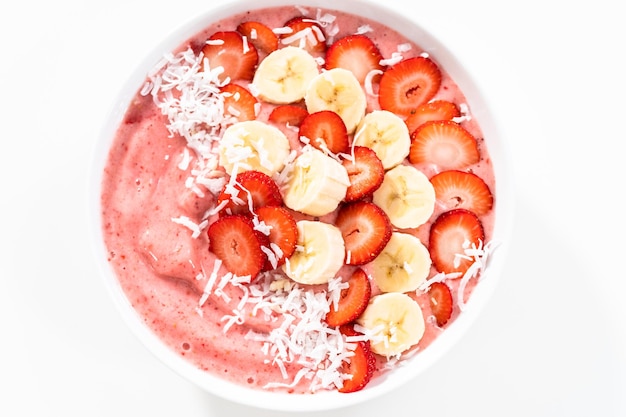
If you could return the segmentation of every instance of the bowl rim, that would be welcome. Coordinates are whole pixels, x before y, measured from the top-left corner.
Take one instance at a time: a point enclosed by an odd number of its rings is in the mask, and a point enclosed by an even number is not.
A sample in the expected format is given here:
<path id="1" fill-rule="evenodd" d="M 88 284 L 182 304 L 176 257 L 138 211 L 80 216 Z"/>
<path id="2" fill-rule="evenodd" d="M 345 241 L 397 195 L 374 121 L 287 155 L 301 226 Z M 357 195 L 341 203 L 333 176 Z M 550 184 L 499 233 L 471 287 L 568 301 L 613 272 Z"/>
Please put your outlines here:
<path id="1" fill-rule="evenodd" d="M 104 121 L 92 153 L 92 161 L 89 179 L 88 206 L 91 230 L 93 256 L 105 286 L 124 322 L 144 346 L 149 351 L 168 367 L 184 378 L 205 391 L 232 402 L 254 407 L 279 411 L 318 411 L 342 408 L 378 398 L 409 382 L 434 364 L 452 348 L 465 335 L 495 291 L 506 257 L 507 248 L 511 238 L 514 212 L 511 161 L 501 128 L 495 117 L 494 108 L 479 87 L 473 68 L 460 64 L 456 54 L 440 41 L 442 34 L 436 35 L 425 20 L 417 20 L 401 13 L 397 5 L 385 5 L 373 0 L 344 0 L 340 2 L 329 0 L 265 0 L 261 6 L 253 0 L 230 0 L 217 4 L 207 4 L 206 9 L 165 36 L 144 58 L 121 87 Z M 494 240 L 502 243 L 483 280 L 476 287 L 463 312 L 427 349 L 407 360 L 408 366 L 398 367 L 391 373 L 370 383 L 365 389 L 348 395 L 335 392 L 321 392 L 313 394 L 287 394 L 254 389 L 228 382 L 197 368 L 164 345 L 154 333 L 146 327 L 126 297 L 113 270 L 107 262 L 100 207 L 101 181 L 113 136 L 131 99 L 142 85 L 148 72 L 165 52 L 171 51 L 212 22 L 241 11 L 292 5 L 296 4 L 304 7 L 343 11 L 378 21 L 397 30 L 421 46 L 435 57 L 463 91 L 472 109 L 481 109 L 479 122 L 492 158 L 496 181 L 496 216 L 494 226 Z"/>

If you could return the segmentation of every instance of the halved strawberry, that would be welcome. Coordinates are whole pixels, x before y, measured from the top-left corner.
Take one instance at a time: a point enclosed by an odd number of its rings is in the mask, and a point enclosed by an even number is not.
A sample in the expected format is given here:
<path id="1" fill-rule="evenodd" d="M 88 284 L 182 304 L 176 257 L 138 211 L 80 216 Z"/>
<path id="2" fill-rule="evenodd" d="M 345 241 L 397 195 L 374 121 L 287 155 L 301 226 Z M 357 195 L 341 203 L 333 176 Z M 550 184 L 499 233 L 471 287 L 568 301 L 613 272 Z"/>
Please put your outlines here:
<path id="1" fill-rule="evenodd" d="M 430 287 L 428 291 L 429 303 L 434 317 L 438 326 L 441 327 L 445 325 L 451 317 L 453 310 L 453 300 L 450 288 L 444 282 L 434 282 Z"/>
<path id="2" fill-rule="evenodd" d="M 406 59 L 387 69 L 381 77 L 379 91 L 379 104 L 383 110 L 388 110 L 403 117 L 408 117 L 416 108 L 432 99 L 441 86 L 442 75 L 438 65 L 429 58 L 420 56 Z"/>
<path id="3" fill-rule="evenodd" d="M 276 265 L 272 265 L 267 269 L 272 269 L 285 263 L 285 259 L 289 258 L 295 251 L 298 235 L 297 223 L 292 214 L 284 206 L 264 206 L 258 208 L 256 212 L 258 219 L 270 227 L 269 236 L 270 248 L 277 254 Z M 279 251 L 276 251 L 271 244 L 277 245 Z"/>
<path id="4" fill-rule="evenodd" d="M 341 296 L 336 309 L 333 303 L 331 302 L 330 309 L 325 318 L 326 323 L 331 327 L 335 327 L 350 323 L 357 319 L 363 313 L 369 302 L 371 295 L 371 285 L 367 274 L 361 268 L 357 268 L 353 273 L 347 282 L 349 287 L 341 291 Z"/>
<path id="5" fill-rule="evenodd" d="M 434 188 L 437 201 L 445 210 L 449 210 L 457 208 L 463 208 L 473 212 L 479 216 L 485 214 L 491 210 L 493 206 L 493 196 L 487 184 L 478 176 L 474 173 L 456 170 L 447 170 L 434 175 L 430 180 Z"/>
<path id="6" fill-rule="evenodd" d="M 342 368 L 342 372 L 352 377 L 343 381 L 343 386 L 337 390 L 343 393 L 355 392 L 362 389 L 368 384 L 376 370 L 376 359 L 375 355 L 371 350 L 369 341 L 358 341 L 354 350 L 354 355 L 347 359 Z M 361 334 L 356 332 L 352 325 L 344 325 L 340 327 L 340 332 L 346 336 L 357 336 Z"/>
<path id="7" fill-rule="evenodd" d="M 228 77 L 232 80 L 252 80 L 258 60 L 258 53 L 253 44 L 245 41 L 241 34 L 235 31 L 220 31 L 211 35 L 202 49 L 202 53 L 209 62 L 209 66 L 212 70 L 218 67 L 223 67 L 224 71 L 219 77 L 222 82 Z"/>
<path id="8" fill-rule="evenodd" d="M 459 124 L 452 121 L 431 121 L 423 124 L 412 133 L 409 160 L 412 164 L 419 164 L 423 163 L 436 165 L 439 170 L 462 169 L 480 161 L 480 154 L 475 137 Z"/>
<path id="9" fill-rule="evenodd" d="M 335 223 L 340 230 L 344 239 L 346 254 L 346 264 L 353 265 L 363 265 L 373 260 L 385 247 L 391 237 L 392 231 L 392 226 L 388 217 L 382 209 L 372 202 L 361 200 L 341 206 L 338 212 Z"/>
<path id="10" fill-rule="evenodd" d="M 342 164 L 346 168 L 349 178 L 350 184 L 347 190 L 344 200 L 347 202 L 355 201 L 370 195 L 383 183 L 385 171 L 382 162 L 375 152 L 372 148 L 361 146 L 354 146 L 353 151 L 354 160 L 343 159 Z"/>
<path id="11" fill-rule="evenodd" d="M 291 29 L 291 33 L 281 34 L 280 38 L 281 43 L 286 46 L 288 45 L 302 48 L 310 52 L 325 52 L 327 47 L 325 33 L 321 25 L 313 19 L 303 16 L 297 16 L 287 21 L 283 26 Z"/>
<path id="12" fill-rule="evenodd" d="M 241 215 L 230 215 L 221 217 L 209 226 L 207 232 L 209 240 L 209 250 L 221 260 L 228 271 L 238 276 L 250 276 L 254 279 L 264 267 L 267 257 L 260 247 L 267 246 L 269 241 L 265 235 L 255 230 L 251 219 Z"/>
<path id="13" fill-rule="evenodd" d="M 253 44 L 258 50 L 268 54 L 278 49 L 278 37 L 266 24 L 256 21 L 248 21 L 240 23 L 237 27 L 237 31 L 248 38 L 246 39 Z"/>
<path id="14" fill-rule="evenodd" d="M 328 49 L 326 53 L 325 65 L 325 69 L 341 68 L 349 70 L 354 74 L 361 84 L 363 84 L 369 72 L 373 70 L 383 70 L 384 66 L 379 63 L 383 58 L 378 48 L 370 38 L 364 35 L 358 34 L 354 35 L 349 35 L 334 42 Z"/>
<path id="15" fill-rule="evenodd" d="M 414 132 L 419 126 L 428 121 L 447 120 L 452 120 L 453 118 L 461 116 L 460 110 L 455 103 L 445 100 L 435 100 L 418 106 L 405 120 L 410 133 Z"/>
<path id="16" fill-rule="evenodd" d="M 224 214 L 250 214 L 250 203 L 253 211 L 264 206 L 281 206 L 283 201 L 278 186 L 272 178 L 263 172 L 252 170 L 248 170 L 237 174 L 234 186 L 226 185 L 218 197 L 217 204 L 219 207 L 224 201 L 228 201 L 219 213 Z"/>
<path id="17" fill-rule="evenodd" d="M 433 264 L 437 271 L 447 273 L 457 272 L 465 273 L 473 261 L 464 257 L 465 252 L 466 242 L 478 246 L 483 242 L 485 237 L 482 223 L 474 213 L 464 209 L 456 209 L 442 213 L 438 217 L 430 228 L 429 237 L 429 250 Z"/>
<path id="18" fill-rule="evenodd" d="M 232 83 L 223 86 L 220 90 L 224 97 L 224 113 L 233 116 L 239 121 L 246 121 L 256 119 L 256 105 L 259 101 L 247 89 L 240 85 Z"/>
<path id="19" fill-rule="evenodd" d="M 323 151 L 326 149 L 335 154 L 348 152 L 350 144 L 346 126 L 341 117 L 335 112 L 328 110 L 323 110 L 314 113 L 310 113 L 305 117 L 300 126 L 299 132 L 299 136 L 308 138 L 312 146 Z"/>
<path id="20" fill-rule="evenodd" d="M 300 126 L 302 122 L 308 114 L 307 109 L 299 105 L 289 104 L 284 105 L 279 105 L 272 110 L 268 118 L 269 121 L 274 123 L 281 124 L 298 127 Z"/>

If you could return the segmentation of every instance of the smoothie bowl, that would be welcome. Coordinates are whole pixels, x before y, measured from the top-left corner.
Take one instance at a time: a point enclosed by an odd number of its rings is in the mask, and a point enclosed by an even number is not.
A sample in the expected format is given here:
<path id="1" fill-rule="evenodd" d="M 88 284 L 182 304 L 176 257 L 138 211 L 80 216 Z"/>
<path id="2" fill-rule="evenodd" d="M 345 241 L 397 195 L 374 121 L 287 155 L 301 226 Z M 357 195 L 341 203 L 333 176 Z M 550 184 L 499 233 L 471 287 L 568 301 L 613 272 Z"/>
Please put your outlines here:
<path id="1" fill-rule="evenodd" d="M 342 407 L 379 396 L 416 377 L 449 349 L 472 323 L 495 287 L 503 262 L 510 221 L 510 187 L 502 141 L 492 115 L 466 69 L 432 35 L 398 13 L 369 1 L 230 2 L 195 19 L 168 37 L 132 75 L 107 121 L 96 149 L 91 197 L 96 253 L 108 288 L 127 323 L 151 352 L 191 382 L 223 398 L 253 406 L 294 411 Z"/>

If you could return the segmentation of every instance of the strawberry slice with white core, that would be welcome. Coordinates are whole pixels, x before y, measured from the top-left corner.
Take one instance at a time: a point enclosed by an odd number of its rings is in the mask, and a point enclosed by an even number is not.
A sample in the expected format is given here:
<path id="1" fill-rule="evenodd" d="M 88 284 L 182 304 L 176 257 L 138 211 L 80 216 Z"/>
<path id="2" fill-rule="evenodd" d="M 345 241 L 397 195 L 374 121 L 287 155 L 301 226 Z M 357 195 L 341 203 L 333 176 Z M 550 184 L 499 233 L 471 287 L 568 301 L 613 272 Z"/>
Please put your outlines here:
<path id="1" fill-rule="evenodd" d="M 341 117 L 335 112 L 328 110 L 324 110 L 308 114 L 303 120 L 300 126 L 299 133 L 300 138 L 306 138 L 312 146 L 324 152 L 330 151 L 332 154 L 347 153 L 349 149 L 349 139 L 346 126 Z"/>
<path id="2" fill-rule="evenodd" d="M 368 147 L 360 146 L 354 146 L 352 152 L 353 160 L 348 159 L 344 159 L 342 163 L 348 173 L 350 184 L 346 191 L 345 202 L 351 202 L 364 198 L 371 195 L 383 183 L 385 171 L 382 162 L 374 150 Z"/>
<path id="3" fill-rule="evenodd" d="M 207 233 L 209 240 L 209 251 L 215 254 L 217 258 L 221 260 L 226 269 L 233 274 L 241 277 L 249 276 L 253 279 L 261 272 L 267 261 L 267 257 L 262 248 L 268 246 L 269 242 L 268 237 L 254 229 L 254 224 L 250 218 L 242 215 L 232 215 L 219 218 L 208 227 Z"/>
<path id="4" fill-rule="evenodd" d="M 325 318 L 326 323 L 331 327 L 336 327 L 353 322 L 363 313 L 369 302 L 372 293 L 371 284 L 367 275 L 361 268 L 357 268 L 353 273 L 348 281 L 348 288 L 342 290 L 336 307 L 331 302 L 330 309 Z"/>
<path id="5" fill-rule="evenodd" d="M 221 207 L 220 214 L 249 214 L 258 208 L 265 206 L 280 206 L 283 202 L 280 190 L 274 180 L 269 176 L 263 172 L 252 170 L 248 170 L 237 174 L 234 181 L 227 183 L 217 199 L 217 206 Z"/>
<path id="6" fill-rule="evenodd" d="M 346 393 L 355 392 L 363 389 L 370 381 L 376 369 L 376 358 L 370 347 L 370 341 L 351 342 L 356 344 L 354 351 L 354 355 L 349 358 L 344 364 L 342 372 L 351 376 L 343 382 L 343 386 L 337 390 L 342 393 Z M 341 332 L 345 337 L 358 336 L 362 335 L 355 331 L 352 325 L 347 324 L 340 327 Z"/>
<path id="7" fill-rule="evenodd" d="M 437 326 L 442 327 L 449 321 L 453 311 L 453 299 L 450 288 L 444 282 L 436 282 L 430 285 L 428 292 L 429 302 L 432 313 L 436 320 Z"/>
<path id="8" fill-rule="evenodd" d="M 257 21 L 248 21 L 240 23 L 237 27 L 237 31 L 247 38 L 247 40 L 253 44 L 258 50 L 268 54 L 278 49 L 278 42 L 279 44 L 278 36 L 266 25 Z"/>
<path id="9" fill-rule="evenodd" d="M 441 171 L 430 179 L 433 186 L 438 204 L 446 210 L 458 208 L 463 208 L 473 212 L 479 216 L 484 215 L 492 209 L 493 205 L 493 196 L 488 186 L 483 179 L 471 172 L 455 170 Z"/>
<path id="10" fill-rule="evenodd" d="M 420 126 L 426 122 L 430 121 L 451 120 L 454 118 L 461 116 L 461 112 L 455 103 L 444 100 L 436 100 L 423 104 L 413 111 L 410 114 L 405 121 L 410 133 L 412 133 Z"/>
<path id="11" fill-rule="evenodd" d="M 270 267 L 266 269 L 273 269 L 285 263 L 285 259 L 291 257 L 295 251 L 298 238 L 298 232 L 296 220 L 290 212 L 284 206 L 264 206 L 257 209 L 256 213 L 259 221 L 265 224 L 269 229 L 269 234 L 270 248 L 275 256 L 275 262 L 269 261 Z"/>
<path id="12" fill-rule="evenodd" d="M 379 87 L 379 103 L 382 109 L 390 111 L 404 118 L 408 117 L 416 108 L 432 99 L 440 88 L 442 79 L 442 75 L 438 65 L 429 58 L 420 56 L 403 60 L 387 69 L 381 77 Z"/>
<path id="13" fill-rule="evenodd" d="M 370 38 L 364 35 L 356 34 L 347 36 L 336 41 L 329 47 L 326 53 L 325 66 L 326 69 L 343 68 L 352 72 L 360 83 L 364 84 L 366 78 L 369 73 L 374 70 L 378 70 L 382 71 L 385 67 L 379 63 L 383 58 L 378 48 Z"/>
<path id="14" fill-rule="evenodd" d="M 220 91 L 224 98 L 224 114 L 229 115 L 240 121 L 255 120 L 257 115 L 256 112 L 258 100 L 245 88 L 239 84 L 230 83 L 222 87 Z"/>
<path id="15" fill-rule="evenodd" d="M 340 230 L 344 239 L 346 254 L 346 264 L 353 265 L 362 265 L 368 263 L 378 256 L 390 240 L 392 232 L 392 226 L 388 217 L 382 209 L 372 202 L 361 200 L 359 201 L 345 204 L 339 210 L 336 220 L 336 225 Z"/>
<path id="16" fill-rule="evenodd" d="M 220 81 L 224 82 L 228 78 L 231 80 L 252 80 L 258 60 L 258 53 L 253 44 L 249 42 L 239 33 L 235 31 L 221 31 L 213 34 L 206 42 L 202 49 L 202 53 L 206 59 L 208 59 L 210 69 L 214 70 L 219 67 L 223 68 L 223 73 L 219 75 Z"/>
<path id="17" fill-rule="evenodd" d="M 485 236 L 482 223 L 476 214 L 464 209 L 456 209 L 445 212 L 437 218 L 431 227 L 429 234 L 429 250 L 433 264 L 437 271 L 442 272 L 447 274 L 457 272 L 464 274 L 474 261 L 465 255 L 465 249 L 469 249 L 473 245 L 479 248 L 484 241 Z"/>
<path id="18" fill-rule="evenodd" d="M 440 170 L 463 169 L 480 161 L 480 154 L 476 138 L 458 123 L 451 121 L 431 121 L 423 124 L 412 133 L 409 157 L 409 161 L 413 164 L 433 164 Z"/>

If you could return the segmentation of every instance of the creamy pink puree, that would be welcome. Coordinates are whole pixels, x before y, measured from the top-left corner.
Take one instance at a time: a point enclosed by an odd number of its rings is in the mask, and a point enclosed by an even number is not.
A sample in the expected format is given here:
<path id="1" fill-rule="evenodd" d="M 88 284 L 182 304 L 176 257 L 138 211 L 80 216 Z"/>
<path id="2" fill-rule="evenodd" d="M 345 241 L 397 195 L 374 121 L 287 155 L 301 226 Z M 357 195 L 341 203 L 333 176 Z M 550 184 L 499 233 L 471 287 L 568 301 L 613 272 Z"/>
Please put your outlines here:
<path id="1" fill-rule="evenodd" d="M 239 384 L 261 389 L 270 382 L 290 383 L 299 368 L 296 364 L 287 365 L 290 379 L 284 380 L 279 368 L 262 350 L 262 343 L 245 338 L 250 329 L 263 333 L 277 325 L 260 312 L 255 317 L 251 313 L 253 305 L 247 304 L 244 324 L 234 324 L 225 332 L 226 321 L 223 317 L 233 313 L 244 292 L 230 284 L 223 291 L 233 300 L 229 303 L 221 296 L 212 294 L 200 309 L 199 304 L 209 275 L 213 272 L 214 256 L 209 252 L 206 232 L 193 239 L 190 229 L 171 220 L 184 215 L 198 224 L 206 211 L 214 206 L 215 197 L 205 189 L 205 197 L 200 197 L 185 185 L 195 160 L 184 170 L 177 166 L 182 161 L 186 140 L 177 135 L 171 136 L 167 128 L 167 119 L 154 104 L 151 96 L 142 96 L 138 89 L 113 142 L 103 179 L 102 212 L 108 257 L 130 302 L 145 323 L 165 344 L 201 369 Z M 260 20 L 272 27 L 280 27 L 290 18 L 301 14 L 294 6 L 243 14 L 215 23 L 183 44 L 178 50 L 185 50 L 189 45 L 197 52 L 205 40 L 216 30 L 234 30 L 239 22 L 246 20 Z M 375 40 L 384 57 L 390 57 L 399 44 L 410 43 L 405 37 L 375 22 L 335 11 L 341 32 L 335 38 L 356 32 L 358 27 L 367 24 L 374 30 L 367 34 Z M 485 180 L 491 189 L 495 190 L 492 168 L 479 126 L 473 118 L 462 123 L 478 140 L 483 159 L 471 169 Z M 437 328 L 429 318 L 430 310 L 427 296 L 418 291 L 416 296 L 427 322 L 426 334 L 414 349 L 423 350 L 444 330 Z M 444 80 L 437 97 L 461 104 L 466 103 L 463 94 L 442 68 Z M 488 242 L 492 232 L 493 213 L 482 217 Z M 430 222 L 413 232 L 427 245 Z M 306 380 L 289 390 L 293 392 L 308 392 L 310 381 Z M 258 119 L 265 121 L 272 107 L 265 102 Z M 423 50 L 413 43 L 405 57 L 419 55 Z M 429 178 L 437 171 L 435 166 L 418 166 Z M 294 131 L 283 128 L 294 146 L 300 146 Z M 388 372 L 384 358 L 380 358 L 377 374 Z M 368 111 L 378 108 L 376 97 L 370 97 Z M 447 280 L 455 295 L 459 280 Z M 473 278 L 467 287 L 466 298 L 470 294 L 477 280 Z M 339 275 L 349 277 L 349 268 L 345 267 Z M 451 322 L 461 313 L 456 305 Z M 431 223 L 442 210 L 436 206 Z M 217 280 L 227 271 L 221 268 Z M 315 17 L 316 10 L 311 9 L 311 16 Z M 332 221 L 332 214 L 323 220 Z M 202 280 L 195 277 L 204 272 Z"/>

